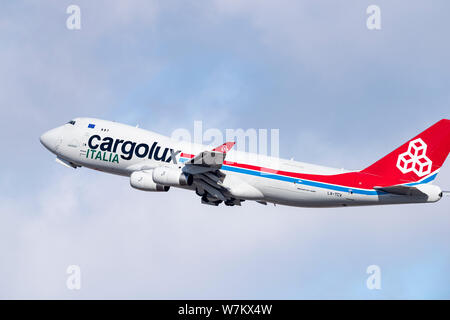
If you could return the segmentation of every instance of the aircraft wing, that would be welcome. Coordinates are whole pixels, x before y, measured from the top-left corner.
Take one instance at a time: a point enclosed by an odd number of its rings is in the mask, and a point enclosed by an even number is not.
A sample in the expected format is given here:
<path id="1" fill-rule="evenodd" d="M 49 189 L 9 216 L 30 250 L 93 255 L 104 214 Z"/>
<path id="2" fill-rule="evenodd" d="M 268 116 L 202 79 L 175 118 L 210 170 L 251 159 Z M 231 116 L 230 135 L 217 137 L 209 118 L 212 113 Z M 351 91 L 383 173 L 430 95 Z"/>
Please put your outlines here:
<path id="1" fill-rule="evenodd" d="M 193 165 L 205 168 L 206 169 L 212 170 L 216 169 L 220 169 L 225 159 L 226 155 L 227 154 L 215 151 L 204 151 L 199 154 L 185 163 L 187 165 Z"/>
<path id="2" fill-rule="evenodd" d="M 186 162 L 185 161 L 186 169 L 194 172 L 188 172 L 194 175 L 198 171 L 204 172 L 213 171 L 220 169 L 226 157 L 226 153 L 234 146 L 235 142 L 227 142 L 222 145 L 216 148 L 211 151 L 204 151 L 200 153 L 191 159 Z"/>
<path id="3" fill-rule="evenodd" d="M 194 179 L 193 184 L 196 188 L 197 194 L 202 197 L 202 203 L 216 205 L 223 201 L 227 204 L 231 205 L 236 204 L 240 205 L 240 200 L 234 199 L 228 190 L 222 184 L 226 175 L 220 170 L 225 160 L 227 152 L 234 146 L 235 142 L 228 142 L 210 151 L 204 151 L 200 153 L 193 158 L 186 162 L 183 171 L 192 175 Z"/>

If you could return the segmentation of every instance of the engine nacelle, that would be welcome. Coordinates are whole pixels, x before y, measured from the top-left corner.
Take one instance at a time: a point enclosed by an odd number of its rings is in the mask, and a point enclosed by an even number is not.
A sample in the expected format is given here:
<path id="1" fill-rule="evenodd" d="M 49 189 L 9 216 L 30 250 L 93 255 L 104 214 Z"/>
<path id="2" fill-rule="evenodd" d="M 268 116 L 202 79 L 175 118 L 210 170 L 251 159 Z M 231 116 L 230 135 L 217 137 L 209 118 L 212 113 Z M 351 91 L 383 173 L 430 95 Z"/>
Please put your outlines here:
<path id="1" fill-rule="evenodd" d="M 153 180 L 155 183 L 167 186 L 175 186 L 192 185 L 193 181 L 193 176 L 184 172 L 180 168 L 162 167 L 158 167 L 153 170 Z"/>
<path id="2" fill-rule="evenodd" d="M 168 186 L 155 183 L 152 176 L 153 175 L 152 170 L 146 170 L 144 171 L 137 171 L 132 173 L 130 177 L 130 185 L 134 188 L 144 191 L 162 192 L 166 192 L 171 188 Z"/>
<path id="3" fill-rule="evenodd" d="M 424 184 L 416 186 L 418 187 L 416 188 L 419 189 L 419 190 L 427 195 L 427 202 L 435 202 L 441 199 L 443 194 L 441 188 L 435 185 L 429 184 Z"/>

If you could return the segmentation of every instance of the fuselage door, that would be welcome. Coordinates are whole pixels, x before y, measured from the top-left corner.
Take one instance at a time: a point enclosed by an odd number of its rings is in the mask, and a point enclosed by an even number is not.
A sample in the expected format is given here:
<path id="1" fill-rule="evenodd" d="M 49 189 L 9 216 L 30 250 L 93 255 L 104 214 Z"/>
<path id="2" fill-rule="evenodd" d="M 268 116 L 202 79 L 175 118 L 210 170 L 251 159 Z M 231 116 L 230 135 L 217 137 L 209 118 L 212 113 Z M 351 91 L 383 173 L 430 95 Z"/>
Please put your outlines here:
<path id="1" fill-rule="evenodd" d="M 82 137 L 81 140 L 81 144 L 79 145 L 80 155 L 81 158 L 85 158 L 87 153 L 88 147 L 89 132 L 85 132 Z"/>

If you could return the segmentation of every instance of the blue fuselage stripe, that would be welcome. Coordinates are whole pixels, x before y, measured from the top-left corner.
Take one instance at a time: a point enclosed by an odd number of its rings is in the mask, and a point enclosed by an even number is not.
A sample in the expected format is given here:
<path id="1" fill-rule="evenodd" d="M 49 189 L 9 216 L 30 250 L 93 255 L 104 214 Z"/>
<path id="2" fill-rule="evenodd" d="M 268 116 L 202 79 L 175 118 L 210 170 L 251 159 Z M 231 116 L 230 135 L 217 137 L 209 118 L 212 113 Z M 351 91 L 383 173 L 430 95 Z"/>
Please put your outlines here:
<path id="1" fill-rule="evenodd" d="M 272 174 L 264 172 L 241 168 L 231 166 L 227 165 L 222 165 L 221 170 L 239 173 L 261 177 L 271 179 L 299 184 L 315 187 L 338 191 L 342 192 L 346 192 L 356 194 L 369 195 L 373 195 L 386 194 L 382 191 L 373 190 L 357 189 L 352 188 L 314 181 L 295 178 L 276 174 Z M 412 186 L 430 182 L 436 178 L 437 172 L 422 181 L 413 183 L 405 184 L 408 186 Z M 180 158 L 180 162 L 184 162 L 189 159 Z"/>
<path id="2" fill-rule="evenodd" d="M 357 194 L 374 195 L 385 193 L 373 190 L 369 190 L 355 189 L 347 187 L 328 184 L 314 181 L 306 180 L 302 180 L 295 178 L 279 175 L 274 174 L 270 174 L 262 172 L 245 169 L 223 165 L 221 169 L 227 171 L 229 171 L 246 174 L 257 176 L 265 178 L 289 182 L 305 185 L 343 192 L 350 192 Z"/>

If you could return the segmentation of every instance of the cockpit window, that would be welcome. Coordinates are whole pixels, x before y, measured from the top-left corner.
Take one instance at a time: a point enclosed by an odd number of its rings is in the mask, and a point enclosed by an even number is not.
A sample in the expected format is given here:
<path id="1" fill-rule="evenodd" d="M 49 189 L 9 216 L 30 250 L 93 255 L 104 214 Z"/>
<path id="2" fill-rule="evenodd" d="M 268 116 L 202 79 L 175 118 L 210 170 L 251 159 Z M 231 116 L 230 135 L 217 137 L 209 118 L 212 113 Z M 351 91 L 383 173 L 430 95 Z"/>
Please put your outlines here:
<path id="1" fill-rule="evenodd" d="M 73 120 L 72 120 L 67 123 L 68 124 L 75 125 L 76 122 Z"/>

